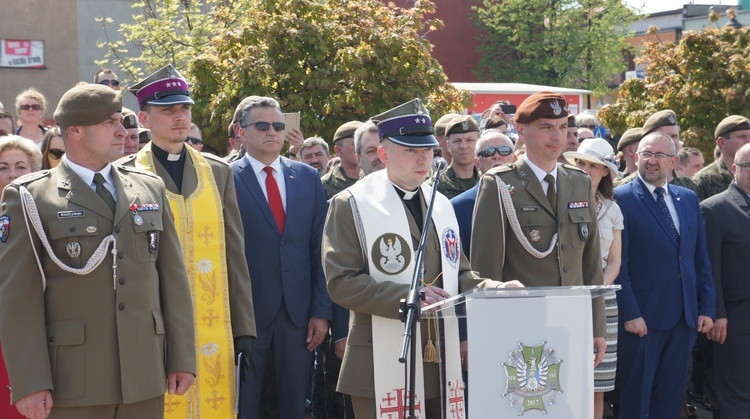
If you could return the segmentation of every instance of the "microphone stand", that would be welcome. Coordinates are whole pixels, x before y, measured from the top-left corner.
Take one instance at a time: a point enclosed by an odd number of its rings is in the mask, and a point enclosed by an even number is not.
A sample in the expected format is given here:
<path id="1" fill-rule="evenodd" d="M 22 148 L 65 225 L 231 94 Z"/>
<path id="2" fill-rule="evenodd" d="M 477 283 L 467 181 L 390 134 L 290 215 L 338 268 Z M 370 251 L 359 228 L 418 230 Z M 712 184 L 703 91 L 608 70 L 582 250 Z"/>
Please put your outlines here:
<path id="1" fill-rule="evenodd" d="M 432 184 L 432 189 L 419 244 L 415 259 L 416 263 L 409 290 L 406 300 L 402 299 L 400 303 L 400 317 L 405 326 L 399 360 L 400 363 L 406 363 L 407 350 L 409 353 L 409 363 L 405 367 L 405 373 L 408 379 L 408 403 L 409 411 L 407 419 L 416 419 L 414 402 L 416 382 L 416 354 L 417 344 L 412 335 L 420 319 L 421 302 L 424 298 L 424 293 L 421 289 L 420 280 L 424 273 L 424 255 L 428 231 L 431 227 L 431 219 L 440 175 L 446 165 L 445 160 L 441 159 L 433 164 L 436 168 Z"/>

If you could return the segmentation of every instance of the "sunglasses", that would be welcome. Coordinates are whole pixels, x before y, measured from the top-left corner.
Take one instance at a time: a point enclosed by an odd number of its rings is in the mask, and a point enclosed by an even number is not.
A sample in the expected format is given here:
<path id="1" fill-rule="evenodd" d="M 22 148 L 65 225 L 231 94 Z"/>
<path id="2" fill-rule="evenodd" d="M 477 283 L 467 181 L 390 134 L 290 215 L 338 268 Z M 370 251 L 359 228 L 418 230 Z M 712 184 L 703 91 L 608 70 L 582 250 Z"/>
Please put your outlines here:
<path id="1" fill-rule="evenodd" d="M 507 146 L 501 146 L 499 147 L 487 147 L 480 150 L 478 154 L 479 157 L 488 158 L 493 157 L 497 152 L 501 156 L 508 156 L 512 154 L 512 149 Z"/>
<path id="2" fill-rule="evenodd" d="M 104 85 L 110 85 L 116 87 L 120 85 L 120 82 L 117 80 L 110 80 L 106 79 L 108 80 L 102 80 L 98 83 Z"/>
<path id="3" fill-rule="evenodd" d="M 52 148 L 48 150 L 48 153 L 52 159 L 57 160 L 61 159 L 61 157 L 65 154 L 65 150 L 63 150 L 56 148 Z"/>
<path id="4" fill-rule="evenodd" d="M 285 130 L 285 123 L 281 122 L 270 123 L 262 121 L 258 121 L 247 125 L 245 128 L 250 126 L 255 125 L 256 129 L 263 131 L 268 131 L 272 127 L 276 132 L 280 132 Z"/>
<path id="5" fill-rule="evenodd" d="M 202 144 L 202 140 L 194 137 L 191 137 L 187 136 L 185 142 L 189 142 L 196 145 L 200 145 Z"/>
<path id="6" fill-rule="evenodd" d="M 578 128 L 586 128 L 592 130 L 592 131 L 596 129 L 598 127 L 595 125 L 579 125 Z"/>
<path id="7" fill-rule="evenodd" d="M 30 110 L 39 111 L 42 109 L 41 105 L 37 104 L 30 105 L 26 104 L 27 105 L 21 105 L 20 108 L 21 110 L 28 111 Z"/>

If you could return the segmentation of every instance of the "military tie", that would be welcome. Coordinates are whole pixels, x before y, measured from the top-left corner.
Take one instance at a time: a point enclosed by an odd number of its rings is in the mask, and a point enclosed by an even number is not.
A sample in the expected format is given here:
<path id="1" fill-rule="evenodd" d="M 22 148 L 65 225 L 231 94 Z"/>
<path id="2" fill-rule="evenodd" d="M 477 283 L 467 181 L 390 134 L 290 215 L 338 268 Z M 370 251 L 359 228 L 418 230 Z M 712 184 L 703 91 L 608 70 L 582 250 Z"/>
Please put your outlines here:
<path id="1" fill-rule="evenodd" d="M 554 213 L 556 214 L 557 206 L 556 186 L 555 182 L 555 178 L 551 174 L 547 174 L 544 179 L 548 184 L 547 192 L 546 195 Z"/>
<path id="2" fill-rule="evenodd" d="M 680 237 L 677 230 L 668 207 L 667 206 L 664 196 L 665 191 L 663 187 L 658 187 L 654 189 L 656 194 L 657 194 L 656 203 L 663 215 L 664 219 L 667 223 L 672 233 L 674 239 L 679 243 Z"/>
<path id="3" fill-rule="evenodd" d="M 280 232 L 283 234 L 285 225 L 285 213 L 278 185 L 273 175 L 274 168 L 267 166 L 262 169 L 266 172 L 266 177 L 265 184 L 267 192 L 269 205 L 272 213 L 275 219 Z"/>
<path id="4" fill-rule="evenodd" d="M 108 189 L 104 185 L 105 181 L 103 175 L 100 173 L 96 173 L 94 177 L 95 191 L 98 196 L 104 201 L 113 213 L 115 212 L 116 202 L 114 198 Z"/>

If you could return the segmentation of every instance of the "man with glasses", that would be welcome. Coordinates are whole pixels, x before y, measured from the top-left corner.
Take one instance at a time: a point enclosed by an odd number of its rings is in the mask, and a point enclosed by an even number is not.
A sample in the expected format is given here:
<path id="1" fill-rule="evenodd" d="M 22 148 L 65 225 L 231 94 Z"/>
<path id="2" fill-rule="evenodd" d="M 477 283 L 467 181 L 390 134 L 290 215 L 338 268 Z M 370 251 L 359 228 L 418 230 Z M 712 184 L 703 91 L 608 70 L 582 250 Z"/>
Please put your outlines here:
<path id="1" fill-rule="evenodd" d="M 726 190 L 732 182 L 734 175 L 732 168 L 737 150 L 750 141 L 750 120 L 743 116 L 737 115 L 732 115 L 723 119 L 717 126 L 715 133 L 716 142 L 721 152 L 721 157 L 694 175 L 693 179 L 698 187 L 697 193 L 700 199 L 703 200 Z"/>
<path id="2" fill-rule="evenodd" d="M 615 283 L 623 287 L 617 294 L 620 326 L 618 334 L 618 373 L 622 378 L 620 417 L 633 418 L 676 418 L 682 404 L 691 353 L 698 333 L 708 333 L 712 328 L 716 302 L 710 262 L 708 256 L 704 226 L 696 194 L 691 190 L 668 183 L 667 179 L 676 165 L 676 149 L 673 139 L 666 133 L 655 131 L 642 138 L 636 153 L 637 176 L 631 183 L 615 188 L 615 200 L 622 210 L 624 221 L 622 236 L 622 265 Z"/>
<path id="3" fill-rule="evenodd" d="M 746 378 L 750 372 L 745 358 L 750 346 L 750 284 L 747 280 L 747 274 L 750 270 L 750 224 L 747 219 L 750 206 L 750 145 L 743 145 L 735 152 L 732 170 L 734 179 L 726 190 L 701 202 L 701 208 L 706 225 L 706 239 L 717 295 L 716 322 L 707 336 L 713 343 L 713 352 L 716 392 L 721 408 L 721 416 L 727 418 L 747 418 L 750 411 L 750 401 L 747 396 L 750 392 L 750 382 Z"/>
<path id="4" fill-rule="evenodd" d="M 458 115 L 450 120 L 446 126 L 445 133 L 447 137 L 448 147 L 452 158 L 450 166 L 441 174 L 437 187 L 439 192 L 451 199 L 472 188 L 479 181 L 479 173 L 474 163 L 475 154 L 474 153 L 476 142 L 479 137 L 479 126 L 476 120 L 470 115 Z"/>
<path id="5" fill-rule="evenodd" d="M 327 207 L 325 194 L 318 171 L 306 164 L 280 156 L 285 141 L 283 135 L 285 125 L 279 103 L 274 98 L 261 97 L 245 102 L 239 115 L 237 134 L 247 154 L 231 164 L 242 221 L 246 243 L 245 253 L 252 280 L 258 337 L 240 393 L 240 419 L 257 418 L 261 409 L 270 411 L 269 405 L 275 402 L 279 418 L 304 418 L 305 400 L 312 365 L 313 351 L 325 338 L 332 315 L 332 304 L 327 292 L 321 257 L 321 240 Z M 276 398 L 261 398 L 264 375 L 272 353 Z"/>
<path id="6" fill-rule="evenodd" d="M 515 158 L 512 141 L 499 130 L 492 129 L 483 131 L 476 144 L 474 163 L 480 174 L 484 174 L 494 167 L 514 162 Z M 474 187 L 450 200 L 456 214 L 459 226 L 459 233 L 463 251 L 465 255 L 469 255 L 469 249 L 474 207 L 480 183 L 477 183 Z"/>
<path id="7" fill-rule="evenodd" d="M 191 123 L 190 130 L 185 140 L 186 144 L 190 145 L 194 149 L 199 152 L 203 150 L 202 134 L 199 128 L 195 123 Z"/>
<path id="8" fill-rule="evenodd" d="M 120 91 L 120 83 L 118 78 L 115 72 L 111 69 L 106 68 L 102 68 L 95 74 L 94 81 L 95 84 L 101 84 L 109 87 L 116 91 Z"/>
<path id="9" fill-rule="evenodd" d="M 244 254 L 242 227 L 231 170 L 228 164 L 216 156 L 201 153 L 184 144 L 191 125 L 191 98 L 187 81 L 169 64 L 128 89 L 136 96 L 140 109 L 139 117 L 143 126 L 150 129 L 152 141 L 144 146 L 139 152 L 124 159 L 125 163 L 153 173 L 162 178 L 167 189 L 189 275 L 194 307 L 195 345 L 198 358 L 198 374 L 202 384 L 210 380 L 210 385 L 194 386 L 183 399 L 168 395 L 166 401 L 166 413 L 169 418 L 198 418 L 202 412 L 212 412 L 218 417 L 230 417 L 234 414 L 235 384 L 235 360 L 240 352 L 249 357 L 252 352 L 256 333 L 250 277 Z M 137 215 L 150 209 L 134 207 L 130 210 Z"/>

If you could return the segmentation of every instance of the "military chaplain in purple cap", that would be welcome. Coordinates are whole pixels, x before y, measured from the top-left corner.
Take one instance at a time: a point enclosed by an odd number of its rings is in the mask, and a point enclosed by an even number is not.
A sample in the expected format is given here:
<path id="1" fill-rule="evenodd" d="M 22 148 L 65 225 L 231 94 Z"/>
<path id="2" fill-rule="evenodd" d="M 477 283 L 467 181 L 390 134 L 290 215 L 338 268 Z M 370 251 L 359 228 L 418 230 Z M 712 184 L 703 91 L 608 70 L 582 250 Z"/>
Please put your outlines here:
<path id="1" fill-rule="evenodd" d="M 351 311 L 351 325 L 338 383 L 337 391 L 351 396 L 357 419 L 380 418 L 379 412 L 389 407 L 383 403 L 391 397 L 403 397 L 403 369 L 395 357 L 386 355 L 393 353 L 392 339 L 399 340 L 405 326 L 398 320 L 399 301 L 407 296 L 416 262 L 413 257 L 418 244 L 432 187 L 425 182 L 433 159 L 433 148 L 438 146 L 429 114 L 418 98 L 371 118 L 377 125 L 380 138 L 379 157 L 386 167 L 365 177 L 332 198 L 323 238 L 323 258 L 329 293 L 333 301 Z M 479 278 L 470 269 L 467 259 L 461 252 L 456 218 L 451 205 L 446 197 L 438 192 L 427 238 L 422 289 L 426 295 L 422 305 L 432 304 L 472 288 L 521 285 L 516 281 L 504 284 Z M 427 324 L 423 321 L 417 359 L 423 359 L 422 347 L 426 361 L 417 366 L 420 385 L 415 389 L 416 401 L 429 419 L 441 417 L 440 389 L 447 381 L 441 381 L 438 364 L 430 362 L 433 347 L 427 343 Z M 462 351 L 466 343 L 460 344 L 456 326 L 454 339 L 447 338 L 445 380 L 461 383 Z"/>
<path id="2" fill-rule="evenodd" d="M 198 358 L 198 376 L 201 383 L 211 380 L 211 385 L 196 385 L 183 397 L 166 395 L 166 418 L 200 418 L 202 413 L 210 412 L 218 417 L 233 417 L 235 413 L 235 358 L 240 352 L 248 359 L 252 352 L 257 334 L 248 266 L 244 254 L 244 241 L 233 176 L 229 164 L 214 155 L 200 152 L 184 144 L 192 123 L 191 109 L 193 103 L 187 81 L 170 63 L 128 89 L 138 98 L 140 123 L 150 130 L 152 140 L 136 153 L 123 159 L 124 164 L 155 173 L 164 181 L 177 228 L 190 282 L 194 305 L 195 347 Z M 137 215 L 150 209 L 135 206 L 130 210 Z M 149 230 L 149 225 L 139 224 L 138 228 Z"/>

